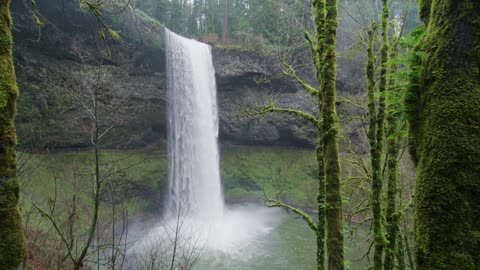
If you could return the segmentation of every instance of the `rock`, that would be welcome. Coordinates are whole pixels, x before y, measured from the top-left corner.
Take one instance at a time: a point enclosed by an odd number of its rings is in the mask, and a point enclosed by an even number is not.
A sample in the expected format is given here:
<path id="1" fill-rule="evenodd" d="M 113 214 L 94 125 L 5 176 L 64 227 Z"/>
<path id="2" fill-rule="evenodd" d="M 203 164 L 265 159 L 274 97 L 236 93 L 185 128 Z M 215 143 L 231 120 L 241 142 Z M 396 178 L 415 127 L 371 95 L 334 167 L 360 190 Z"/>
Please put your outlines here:
<path id="1" fill-rule="evenodd" d="M 165 56 L 161 44 L 163 28 L 159 23 L 143 14 L 137 17 L 145 22 L 140 34 L 126 25 L 120 25 L 123 42 L 115 45 L 109 44 L 112 49 L 112 58 L 105 55 L 105 47 L 100 47 L 98 37 L 89 36 L 91 29 L 81 24 L 92 19 L 70 6 L 67 18 L 60 16 L 57 10 L 42 5 L 42 14 L 50 19 L 42 30 L 43 39 L 33 42 L 39 30 L 27 22 L 29 18 L 17 10 L 13 13 L 19 25 L 14 33 L 15 41 L 14 53 L 18 82 L 21 93 L 17 123 L 20 143 L 52 148 L 91 147 L 91 92 L 97 88 L 101 101 L 99 105 L 103 131 L 113 127 L 102 140 L 103 147 L 120 148 L 142 147 L 164 141 L 166 132 L 165 72 Z M 242 107 L 268 103 L 273 100 L 277 106 L 304 110 L 315 114 L 315 103 L 290 79 L 280 75 L 281 69 L 276 57 L 245 50 L 221 48 L 213 48 L 212 53 L 217 78 L 220 139 L 223 143 L 254 145 L 276 145 L 310 147 L 314 145 L 317 134 L 311 124 L 290 115 L 273 114 L 260 118 L 239 118 Z M 313 74 L 300 74 L 310 80 Z M 71 34 L 65 35 L 62 29 L 69 29 Z M 262 83 L 257 82 L 266 78 L 274 78 Z M 125 19 L 127 23 L 131 15 L 127 14 Z M 63 25 L 61 30 L 55 25 Z"/>
<path id="2" fill-rule="evenodd" d="M 270 124 L 264 119 L 259 119 L 258 121 L 254 121 L 252 126 L 250 126 L 246 135 L 252 142 L 263 143 L 274 143 L 278 141 L 280 137 L 279 131 L 278 130 L 274 125 Z"/>

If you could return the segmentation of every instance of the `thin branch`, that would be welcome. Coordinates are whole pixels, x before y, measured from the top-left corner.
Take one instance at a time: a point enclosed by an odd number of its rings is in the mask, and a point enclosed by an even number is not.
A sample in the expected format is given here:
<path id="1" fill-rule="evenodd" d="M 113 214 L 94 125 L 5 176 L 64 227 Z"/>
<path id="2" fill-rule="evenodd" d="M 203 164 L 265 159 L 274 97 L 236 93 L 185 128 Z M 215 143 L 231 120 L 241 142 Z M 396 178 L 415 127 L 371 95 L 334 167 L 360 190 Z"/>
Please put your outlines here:
<path id="1" fill-rule="evenodd" d="M 314 97 L 318 96 L 319 92 L 319 91 L 307 83 L 303 80 L 297 75 L 295 70 L 292 65 L 288 64 L 284 59 L 280 60 L 282 64 L 287 70 L 282 69 L 283 74 L 284 74 L 296 80 L 301 87 L 305 90 L 313 97 Z"/>
<path id="2" fill-rule="evenodd" d="M 271 104 L 258 106 L 258 109 L 251 109 L 246 107 L 242 107 L 239 117 L 249 117 L 262 116 L 269 113 L 275 112 L 286 113 L 292 115 L 298 116 L 307 121 L 313 124 L 316 128 L 320 128 L 321 121 L 319 121 L 317 117 L 313 116 L 313 115 L 303 111 L 295 109 L 283 108 L 276 107 L 272 102 Z"/>
<path id="3" fill-rule="evenodd" d="M 60 236 L 62 242 L 63 242 L 67 249 L 67 254 L 74 263 L 78 261 L 74 258 L 69 244 L 64 235 L 62 231 L 55 220 L 52 215 L 51 215 L 42 209 L 29 198 L 29 197 L 22 193 L 22 194 L 26 200 L 30 202 L 33 207 L 44 217 L 45 217 L 50 221 L 58 235 Z"/>
<path id="4" fill-rule="evenodd" d="M 279 200 L 271 199 L 265 197 L 265 198 L 262 199 L 264 200 L 267 207 L 272 208 L 278 207 L 279 208 L 283 208 L 287 210 L 290 210 L 304 219 L 304 220 L 308 225 L 314 232 L 318 232 L 318 226 L 310 216 L 301 210 L 292 206 L 289 205 Z"/>
<path id="5" fill-rule="evenodd" d="M 336 101 L 338 103 L 346 103 L 354 107 L 355 107 L 366 110 L 367 108 L 363 105 L 347 98 L 343 97 L 338 97 Z"/>

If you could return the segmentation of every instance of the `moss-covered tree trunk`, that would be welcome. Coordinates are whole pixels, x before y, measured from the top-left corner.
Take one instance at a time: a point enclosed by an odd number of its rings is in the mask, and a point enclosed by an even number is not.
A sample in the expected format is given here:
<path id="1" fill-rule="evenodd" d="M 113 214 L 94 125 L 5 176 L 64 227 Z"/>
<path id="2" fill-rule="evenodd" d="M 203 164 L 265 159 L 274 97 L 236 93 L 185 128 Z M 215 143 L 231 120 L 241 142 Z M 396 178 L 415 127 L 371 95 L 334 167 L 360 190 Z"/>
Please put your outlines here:
<path id="1" fill-rule="evenodd" d="M 378 224 L 376 209 L 380 203 L 375 201 L 376 197 L 381 197 L 376 184 L 380 181 L 380 163 L 376 161 L 378 154 L 376 140 L 377 133 L 376 132 L 376 122 L 377 116 L 375 102 L 375 64 L 376 60 L 373 52 L 375 32 L 376 26 L 374 22 L 368 32 L 367 62 L 366 70 L 367 80 L 368 120 L 369 122 L 368 133 L 368 137 L 370 149 L 370 160 L 372 168 L 372 202 L 373 216 L 374 244 L 378 242 L 377 236 Z M 374 261 L 374 264 L 379 262 Z"/>
<path id="2" fill-rule="evenodd" d="M 340 170 L 338 140 L 338 132 L 339 127 L 336 108 L 336 32 L 338 24 L 337 15 L 338 15 L 337 0 L 326 0 L 326 7 L 325 49 L 324 47 L 325 60 L 324 64 L 325 68 L 323 84 L 323 96 L 322 113 L 323 127 L 321 136 L 323 136 L 326 183 L 326 214 L 327 236 L 327 248 L 328 270 L 344 270 L 344 248 L 342 202 L 340 188 Z"/>
<path id="3" fill-rule="evenodd" d="M 398 105 L 392 100 L 396 100 L 399 94 L 395 88 L 395 80 L 390 78 L 388 91 L 389 105 L 387 108 L 387 132 L 386 136 L 387 142 L 387 171 L 388 175 L 387 182 L 387 195 L 386 218 L 386 238 L 387 242 L 384 259 L 384 270 L 393 270 L 395 266 L 396 253 L 399 252 L 397 240 L 397 237 L 399 233 L 399 216 L 397 212 L 398 179 L 399 173 L 398 168 L 400 149 L 400 139 L 398 135 L 401 127 L 400 122 L 400 117 Z M 389 59 L 394 59 L 397 57 L 398 51 L 394 45 Z M 396 67 L 391 67 L 389 70 L 390 74 L 396 72 Z M 399 265 L 401 266 L 402 261 L 399 261 Z"/>
<path id="4" fill-rule="evenodd" d="M 389 114 L 388 119 L 388 135 L 392 137 L 388 137 L 388 153 L 387 168 L 388 172 L 387 195 L 386 222 L 386 236 L 387 244 L 385 252 L 384 269 L 387 270 L 393 270 L 395 266 L 395 256 L 397 249 L 397 237 L 399 229 L 398 224 L 398 215 L 396 207 L 396 201 L 398 189 L 397 187 L 398 177 L 398 162 L 399 148 L 400 146 L 398 140 L 395 135 L 398 131 L 398 122 L 394 115 Z"/>
<path id="5" fill-rule="evenodd" d="M 399 122 L 401 117 L 400 108 L 400 104 L 396 101 L 400 100 L 400 89 L 396 87 L 396 80 L 390 76 L 389 81 L 387 95 L 388 104 L 387 111 L 387 132 L 386 136 L 387 144 L 387 193 L 386 222 L 385 227 L 387 244 L 386 242 L 385 256 L 383 262 L 384 270 L 393 270 L 395 267 L 395 259 L 401 250 L 397 239 L 400 230 L 399 223 L 399 219 L 400 215 L 397 211 L 397 197 L 399 192 L 398 187 L 398 180 L 399 172 L 398 167 L 400 151 L 400 137 L 401 129 L 406 127 Z M 398 57 L 398 38 L 391 38 L 395 41 L 391 44 L 390 60 Z M 398 65 L 391 65 L 388 70 L 388 74 L 393 74 L 397 71 Z M 399 261 L 399 268 L 401 268 L 401 261 Z"/>
<path id="6" fill-rule="evenodd" d="M 385 241 L 383 229 L 382 202 L 382 190 L 383 182 L 382 161 L 384 141 L 385 106 L 385 95 L 387 84 L 388 60 L 389 40 L 388 28 L 389 10 L 387 0 L 382 0 L 382 33 L 381 56 L 381 64 L 379 88 L 379 92 L 378 111 L 375 116 L 370 116 L 370 130 L 376 133 L 374 137 L 372 133 L 369 137 L 371 150 L 372 178 L 372 203 L 373 221 L 374 245 L 373 270 L 383 270 L 383 256 Z"/>
<path id="7" fill-rule="evenodd" d="M 323 134 L 321 124 L 317 128 L 319 132 L 319 137 L 317 143 L 317 162 L 319 190 L 317 195 L 318 225 L 316 233 L 317 239 L 317 269 L 321 270 L 325 269 L 325 247 L 326 223 L 325 214 L 326 194 L 324 148 L 324 140 L 321 134 Z M 315 32 L 316 37 L 314 45 L 312 49 L 312 58 L 313 58 L 316 70 L 316 76 L 320 86 L 316 98 L 317 98 L 318 110 L 321 119 L 322 117 L 323 91 L 324 65 L 322 65 L 324 56 L 325 40 L 326 0 L 312 0 L 314 22 L 315 20 Z"/>
<path id="8" fill-rule="evenodd" d="M 398 233 L 396 237 L 396 249 L 395 256 L 398 263 L 398 269 L 401 270 L 406 270 L 407 268 L 405 261 L 405 253 L 404 246 L 403 244 L 401 231 L 398 228 Z"/>
<path id="9" fill-rule="evenodd" d="M 278 200 L 264 198 L 267 206 L 284 208 L 293 212 L 303 218 L 316 235 L 317 239 L 317 270 L 324 270 L 326 265 L 328 270 L 344 270 L 344 247 L 342 201 L 340 187 L 340 169 L 338 139 L 338 133 L 339 125 L 336 110 L 336 32 L 338 24 L 337 17 L 337 0 L 313 0 L 312 4 L 315 23 L 315 39 L 312 39 L 309 33 L 305 32 L 306 41 L 311 47 L 312 57 L 316 70 L 316 75 L 319 85 L 318 90 L 307 83 L 297 76 L 293 67 L 284 61 L 282 61 L 285 68 L 284 74 L 293 77 L 318 103 L 319 118 L 304 111 L 286 108 L 279 108 L 272 104 L 260 107 L 259 111 L 246 110 L 245 114 L 254 116 L 274 112 L 285 113 L 297 116 L 313 124 L 319 132 L 319 137 L 317 141 L 317 157 L 319 190 L 317 195 L 318 217 L 318 222 L 314 221 L 310 216 L 299 209 L 288 205 Z M 329 260 L 325 265 L 325 256 Z"/>
<path id="10" fill-rule="evenodd" d="M 374 30 L 369 31 L 368 57 L 367 62 L 367 89 L 369 125 L 368 132 L 368 137 L 370 148 L 370 160 L 372 171 L 372 177 L 371 181 L 372 185 L 371 200 L 374 254 L 373 261 L 374 265 L 373 269 L 376 270 L 382 269 L 383 240 L 382 217 L 381 207 L 382 177 L 381 157 L 382 151 L 377 142 L 379 140 L 377 131 L 379 114 L 376 109 L 375 92 L 375 74 L 374 70 L 375 60 L 373 49 Z"/>
<path id="11" fill-rule="evenodd" d="M 21 218 L 18 207 L 19 189 L 19 183 L 17 176 L 16 151 L 15 152 L 16 136 L 14 122 L 16 110 L 16 102 L 18 95 L 18 91 L 12 58 L 12 37 L 11 32 L 12 22 L 9 10 L 9 0 L 0 0 L 0 269 L 9 270 L 18 269 L 25 258 L 25 241 L 22 226 Z"/>
<path id="12" fill-rule="evenodd" d="M 417 270 L 440 270 L 455 269 L 470 270 L 479 269 L 480 259 L 480 98 L 480 0 L 421 0 L 420 4 L 421 18 L 427 26 L 427 34 L 417 49 L 424 53 L 424 60 L 417 62 L 424 67 L 418 79 L 420 86 L 413 87 L 408 99 L 410 127 L 411 150 L 417 165 L 417 178 L 415 198 L 415 230 L 416 240 L 415 249 Z"/>

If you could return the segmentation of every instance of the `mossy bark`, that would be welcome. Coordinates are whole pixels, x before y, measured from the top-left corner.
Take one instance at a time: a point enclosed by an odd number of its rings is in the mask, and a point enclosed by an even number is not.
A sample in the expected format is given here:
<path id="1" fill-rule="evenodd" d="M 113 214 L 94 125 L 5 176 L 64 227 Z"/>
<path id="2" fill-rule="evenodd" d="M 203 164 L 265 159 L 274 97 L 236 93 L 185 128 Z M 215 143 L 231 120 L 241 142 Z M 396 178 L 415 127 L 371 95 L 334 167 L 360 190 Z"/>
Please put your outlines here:
<path id="1" fill-rule="evenodd" d="M 387 162 L 387 172 L 388 176 L 387 181 L 387 195 L 386 218 L 386 238 L 387 242 L 384 259 L 384 270 L 393 270 L 395 266 L 395 260 L 398 249 L 397 237 L 399 232 L 399 215 L 397 212 L 397 205 L 396 205 L 398 189 L 398 179 L 399 173 L 398 168 L 400 148 L 400 140 L 397 135 L 401 127 L 399 119 L 401 117 L 398 112 L 399 110 L 398 105 L 391 101 L 387 109 L 388 115 L 386 119 L 387 123 Z M 388 92 L 389 92 L 388 97 L 393 97 L 395 100 L 399 93 L 395 92 L 395 80 L 390 79 Z M 391 59 L 396 59 L 398 50 L 396 48 L 392 48 Z M 393 73 L 397 70 L 392 67 L 389 72 Z"/>
<path id="2" fill-rule="evenodd" d="M 382 150 L 379 146 L 384 146 L 377 143 L 381 140 L 378 136 L 383 136 L 383 134 L 379 134 L 378 129 L 379 120 L 380 116 L 377 112 L 375 97 L 375 78 L 374 69 L 375 59 L 373 51 L 373 42 L 374 34 L 373 30 L 370 30 L 369 35 L 368 55 L 367 64 L 367 88 L 368 108 L 369 120 L 368 137 L 370 148 L 370 160 L 372 172 L 372 177 L 371 181 L 372 185 L 371 200 L 372 213 L 373 243 L 374 246 L 373 269 L 376 270 L 382 269 L 383 243 L 382 212 L 381 210 L 382 176 L 381 158 Z"/>
<path id="3" fill-rule="evenodd" d="M 403 243 L 402 239 L 402 235 L 399 229 L 398 232 L 396 239 L 396 250 L 395 254 L 398 264 L 398 269 L 401 270 L 406 270 L 407 268 L 405 261 L 405 252 Z"/>
<path id="4" fill-rule="evenodd" d="M 420 4 L 422 19 L 427 24 L 427 34 L 416 49 L 424 53 L 422 74 L 416 80 L 420 83 L 418 87 L 413 87 L 408 102 L 411 124 L 410 135 L 414 140 L 411 150 L 417 164 L 417 179 L 415 197 L 415 230 L 416 240 L 415 249 L 417 270 L 433 270 L 454 269 L 471 270 L 478 269 L 480 261 L 480 174 L 480 0 L 422 0 Z"/>
<path id="5" fill-rule="evenodd" d="M 371 121 L 369 124 L 375 129 L 376 135 L 374 138 L 368 138 L 374 142 L 371 145 L 372 182 L 372 203 L 373 221 L 374 241 L 373 270 L 383 270 L 383 257 L 385 242 L 385 238 L 383 230 L 382 201 L 382 188 L 383 184 L 382 161 L 384 142 L 385 107 L 385 96 L 387 84 L 389 37 L 388 29 L 389 9 L 387 0 L 382 0 L 382 33 L 381 56 L 381 64 L 379 88 L 379 92 L 378 111 L 375 119 L 370 117 Z"/>
<path id="6" fill-rule="evenodd" d="M 325 39 L 324 55 L 325 55 L 322 101 L 323 101 L 321 114 L 323 122 L 322 130 L 322 134 L 324 146 L 324 153 L 326 184 L 326 206 L 327 248 L 328 270 L 344 270 L 344 248 L 343 225 L 342 202 L 340 188 L 340 171 L 338 139 L 339 126 L 336 109 L 336 32 L 338 25 L 338 17 L 337 0 L 326 0 L 326 16 Z"/>
<path id="7" fill-rule="evenodd" d="M 11 270 L 18 269 L 25 259 L 26 255 L 24 234 L 22 228 L 22 222 L 18 207 L 19 189 L 19 182 L 17 178 L 17 169 L 15 145 L 16 145 L 16 135 L 14 123 L 18 93 L 12 57 L 12 39 L 11 32 L 12 22 L 9 10 L 9 0 L 0 0 L 0 269 Z"/>
<path id="8" fill-rule="evenodd" d="M 368 118 L 369 125 L 368 130 L 368 137 L 370 149 L 370 160 L 372 172 L 372 176 L 371 180 L 372 186 L 371 197 L 372 217 L 373 239 L 374 254 L 373 259 L 373 270 L 379 270 L 383 269 L 383 253 L 385 242 L 383 231 L 382 198 L 383 173 L 382 172 L 382 159 L 384 138 L 385 100 L 384 96 L 380 97 L 378 104 L 378 112 L 377 109 L 375 95 L 375 72 L 374 67 L 376 61 L 373 50 L 376 25 L 374 22 L 368 32 L 367 63 L 366 69 L 367 81 Z M 383 95 L 385 94 L 386 81 L 380 78 L 380 94 Z M 384 46 L 382 46 L 382 64 L 386 60 L 383 56 Z M 382 77 L 386 77 L 386 71 L 382 68 Z"/>
<path id="9" fill-rule="evenodd" d="M 317 238 L 317 251 L 316 255 L 317 259 L 317 269 L 321 270 L 325 269 L 325 233 L 326 235 L 325 226 L 326 223 L 325 218 L 325 170 L 323 154 L 323 148 L 319 141 L 316 151 L 317 153 L 318 176 L 319 188 L 317 198 L 317 203 L 318 217 L 316 234 Z"/>
<path id="10" fill-rule="evenodd" d="M 247 111 L 246 115 L 256 115 L 274 112 L 281 112 L 299 116 L 315 125 L 319 133 L 317 144 L 317 150 L 318 180 L 319 186 L 317 198 L 318 216 L 318 223 L 314 222 L 311 217 L 299 209 L 288 205 L 280 201 L 265 198 L 268 207 L 281 207 L 292 211 L 302 217 L 316 234 L 317 240 L 317 270 L 324 270 L 326 265 L 328 270 L 344 270 L 344 248 L 343 225 L 342 202 L 340 188 L 340 169 L 338 139 L 338 131 L 339 127 L 336 110 L 336 32 L 338 24 L 337 17 L 337 0 L 312 0 L 313 14 L 315 22 L 315 39 L 311 38 L 309 34 L 305 33 L 306 42 L 311 46 L 312 57 L 316 70 L 316 75 L 320 88 L 317 90 L 299 78 L 295 73 L 293 67 L 284 62 L 284 66 L 291 71 L 285 74 L 292 76 L 311 96 L 316 98 L 319 114 L 319 118 L 303 111 L 284 108 L 277 108 L 273 104 L 261 107 L 261 111 L 252 113 Z M 325 256 L 329 260 L 325 265 Z"/>
<path id="11" fill-rule="evenodd" d="M 321 134 L 323 134 L 322 125 L 318 125 L 319 137 L 317 143 L 317 158 L 318 178 L 319 188 L 317 197 L 318 223 L 316 234 L 317 238 L 317 269 L 321 270 L 325 269 L 325 254 L 326 218 L 325 214 L 326 194 L 324 148 L 324 140 Z M 313 13 L 315 24 L 316 35 L 312 57 L 315 65 L 317 81 L 319 82 L 319 93 L 317 96 L 318 111 L 321 119 L 322 116 L 323 92 L 324 65 L 322 65 L 324 56 L 325 38 L 326 3 L 325 0 L 314 0 L 312 3 L 313 9 Z"/>

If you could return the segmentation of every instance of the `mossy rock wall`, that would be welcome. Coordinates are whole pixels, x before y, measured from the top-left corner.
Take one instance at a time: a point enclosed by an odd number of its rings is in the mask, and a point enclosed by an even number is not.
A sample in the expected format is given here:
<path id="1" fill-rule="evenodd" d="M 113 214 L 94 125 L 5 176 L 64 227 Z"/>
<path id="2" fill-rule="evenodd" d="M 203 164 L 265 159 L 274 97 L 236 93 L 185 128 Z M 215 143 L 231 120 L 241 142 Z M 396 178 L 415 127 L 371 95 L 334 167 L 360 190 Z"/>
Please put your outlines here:
<path id="1" fill-rule="evenodd" d="M 19 24 L 14 33 L 15 42 L 15 61 L 19 87 L 21 92 L 17 122 L 21 146 L 28 148 L 33 145 L 48 148 L 85 148 L 91 145 L 88 128 L 90 119 L 87 111 L 75 96 L 83 96 L 95 86 L 95 80 L 100 82 L 105 99 L 103 104 L 120 104 L 127 93 L 132 98 L 122 106 L 126 109 L 116 112 L 119 120 L 103 142 L 103 146 L 113 148 L 137 148 L 160 143 L 165 140 L 166 119 L 165 82 L 165 57 L 162 44 L 163 28 L 158 22 L 139 11 L 134 13 L 130 10 L 117 16 L 105 16 L 105 21 L 121 34 L 122 41 L 114 44 L 109 41 L 105 44 L 99 37 L 97 19 L 79 9 L 77 1 L 65 1 L 64 8 L 48 3 L 39 3 L 39 10 L 45 19 L 40 30 L 21 1 L 16 1 L 12 9 Z M 281 67 L 275 54 L 255 52 L 239 48 L 214 47 L 212 51 L 217 81 L 220 124 L 220 139 L 223 143 L 245 145 L 295 146 L 313 148 L 316 136 L 315 130 L 310 124 L 292 116 L 280 115 L 269 115 L 262 119 L 239 118 L 240 106 L 261 104 L 274 97 L 278 105 L 315 112 L 315 105 L 305 93 L 291 79 L 281 75 Z M 346 126 L 346 133 L 359 145 L 365 145 L 360 121 Z M 340 103 L 341 115 L 347 117 L 364 113 Z M 353 89 L 346 77 L 353 72 L 348 71 L 338 83 L 340 90 L 349 91 Z M 314 85 L 315 79 L 307 68 L 297 72 Z M 273 78 L 264 83 L 258 83 L 261 78 Z M 139 28 L 135 28 L 134 19 L 138 20 Z M 108 44 L 111 56 L 106 53 Z M 100 74 L 100 80 L 95 76 Z"/>

